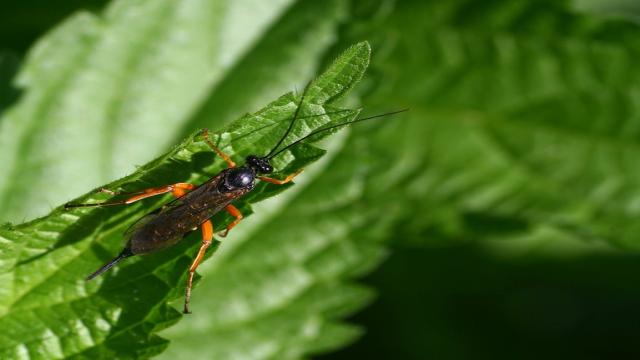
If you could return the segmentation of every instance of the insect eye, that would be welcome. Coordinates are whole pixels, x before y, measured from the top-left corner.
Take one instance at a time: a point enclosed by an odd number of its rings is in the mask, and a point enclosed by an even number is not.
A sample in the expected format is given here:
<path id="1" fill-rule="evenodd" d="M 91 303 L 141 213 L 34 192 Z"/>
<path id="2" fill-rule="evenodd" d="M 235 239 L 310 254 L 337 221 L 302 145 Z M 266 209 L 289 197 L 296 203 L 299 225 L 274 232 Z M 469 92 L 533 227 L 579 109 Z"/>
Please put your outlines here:
<path id="1" fill-rule="evenodd" d="M 266 164 L 261 168 L 261 172 L 267 174 L 272 173 L 273 171 L 273 167 L 270 165 Z"/>

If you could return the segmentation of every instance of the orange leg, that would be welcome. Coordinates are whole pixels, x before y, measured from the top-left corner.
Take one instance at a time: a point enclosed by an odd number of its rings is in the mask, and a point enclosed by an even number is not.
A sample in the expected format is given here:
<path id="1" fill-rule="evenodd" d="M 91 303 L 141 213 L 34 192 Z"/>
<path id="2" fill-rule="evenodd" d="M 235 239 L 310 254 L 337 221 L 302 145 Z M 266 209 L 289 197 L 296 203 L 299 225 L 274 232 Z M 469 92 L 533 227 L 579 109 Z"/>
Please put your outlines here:
<path id="1" fill-rule="evenodd" d="M 237 166 L 236 165 L 235 163 L 228 155 L 223 152 L 216 146 L 213 143 L 210 139 L 208 129 L 203 129 L 202 134 L 202 135 L 204 139 L 207 143 L 219 156 L 223 158 L 225 162 L 227 162 L 229 168 L 233 168 Z"/>
<path id="2" fill-rule="evenodd" d="M 222 237 L 226 237 L 231 229 L 235 227 L 243 218 L 242 214 L 235 206 L 230 204 L 226 207 L 226 211 L 235 218 L 234 221 L 229 224 L 226 228 L 225 232 L 219 235 Z"/>
<path id="3" fill-rule="evenodd" d="M 294 173 L 289 175 L 284 179 L 280 180 L 267 177 L 259 176 L 257 177 L 262 181 L 263 181 L 279 185 L 282 185 L 290 182 L 299 174 L 304 170 L 300 169 Z"/>
<path id="4" fill-rule="evenodd" d="M 177 183 L 170 185 L 147 189 L 137 193 L 131 194 L 132 196 L 122 200 L 88 204 L 65 204 L 66 209 L 82 207 L 92 207 L 109 206 L 129 204 L 150 197 L 171 192 L 176 198 L 183 197 L 186 193 L 195 188 L 195 185 L 187 183 Z M 115 194 L 114 192 L 104 189 L 100 191 Z"/>
<path id="5" fill-rule="evenodd" d="M 203 259 L 207 249 L 210 245 L 213 239 L 213 235 L 214 231 L 212 222 L 208 220 L 201 225 L 202 233 L 202 244 L 198 252 L 189 269 L 189 275 L 188 275 L 185 293 L 185 301 L 184 306 L 183 313 L 187 314 L 191 313 L 190 312 L 189 306 L 194 275 L 197 268 Z"/>

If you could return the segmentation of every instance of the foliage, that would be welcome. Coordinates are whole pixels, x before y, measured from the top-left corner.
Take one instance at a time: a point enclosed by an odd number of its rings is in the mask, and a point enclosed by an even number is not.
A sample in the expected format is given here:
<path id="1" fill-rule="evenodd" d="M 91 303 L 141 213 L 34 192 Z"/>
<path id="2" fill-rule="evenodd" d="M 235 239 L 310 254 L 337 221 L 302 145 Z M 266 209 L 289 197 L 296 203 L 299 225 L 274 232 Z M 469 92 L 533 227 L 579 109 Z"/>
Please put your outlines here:
<path id="1" fill-rule="evenodd" d="M 361 101 L 381 109 L 404 102 L 412 108 L 405 122 L 421 124 L 420 142 L 403 156 L 422 160 L 423 168 L 404 187 L 414 194 L 405 198 L 407 214 L 393 239 L 396 249 L 393 260 L 367 281 L 381 290 L 381 298 L 374 308 L 354 320 L 375 329 L 357 345 L 329 359 L 376 356 L 412 359 L 435 358 L 513 358 L 527 352 L 533 358 L 566 358 L 589 354 L 596 357 L 637 357 L 638 351 L 617 341 L 618 337 L 635 337 L 637 317 L 631 291 L 635 279 L 626 278 L 628 271 L 599 265 L 627 259 L 638 262 L 637 209 L 638 172 L 635 165 L 638 122 L 637 95 L 638 74 L 634 62 L 638 52 L 638 25 L 573 12 L 565 1 L 425 1 L 399 2 L 389 17 L 378 18 L 364 6 L 358 9 L 364 16 L 340 36 L 347 42 L 357 38 L 370 38 L 375 52 L 369 74 L 370 88 Z M 554 333 L 564 341 L 558 346 L 528 348 L 526 344 L 549 344 L 542 332 Z M 482 267 L 500 261 L 503 272 L 484 276 Z M 554 274 L 579 266 L 558 286 Z M 597 286 L 614 277 L 627 285 Z M 471 252 L 486 259 L 478 262 L 468 261 L 465 255 Z M 445 251 L 434 250 L 432 245 L 447 246 L 465 244 Z M 548 257 L 561 265 L 547 272 Z M 619 290 L 629 297 L 624 301 L 610 295 Z M 380 333 L 389 327 L 399 331 L 394 336 Z M 524 300 L 521 296 L 539 298 L 541 305 Z M 503 341 L 484 341 L 486 333 Z M 610 319 L 610 310 L 616 308 L 616 320 Z M 601 328 L 617 329 L 602 335 Z M 504 346 L 512 339 L 518 346 Z"/>
<path id="2" fill-rule="evenodd" d="M 349 45 L 367 38 L 375 50 L 368 76 L 345 103 L 362 103 L 369 114 L 410 106 L 410 112 L 397 120 L 359 125 L 334 137 L 326 145 L 329 151 L 293 188 L 252 208 L 256 213 L 239 227 L 202 268 L 203 280 L 194 292 L 194 315 L 162 334 L 175 341 L 164 357 L 263 358 L 296 359 L 343 346 L 357 337 L 362 330 L 341 320 L 370 301 L 373 292 L 350 281 L 377 267 L 389 247 L 421 246 L 421 260 L 431 259 L 430 246 L 478 242 L 478 248 L 511 255 L 544 249 L 551 254 L 599 253 L 613 245 L 628 250 L 638 249 L 638 172 L 635 166 L 638 129 L 637 86 L 640 75 L 633 64 L 640 50 L 637 24 L 607 16 L 612 13 L 638 19 L 630 2 L 564 1 L 543 0 L 365 1 L 344 2 L 280 1 L 261 7 L 257 1 L 188 2 L 114 2 L 101 17 L 82 12 L 45 37 L 28 56 L 18 79 L 24 94 L 0 121 L 0 159 L 7 167 L 7 177 L 0 180 L 1 219 L 17 221 L 46 211 L 47 204 L 59 204 L 81 192 L 125 173 L 131 163 L 142 163 L 188 135 L 188 140 L 166 156 L 140 168 L 126 190 L 181 180 L 198 180 L 220 169 L 220 162 L 211 164 L 194 130 L 199 127 L 216 128 L 279 95 L 294 83 L 300 84 L 322 63 L 329 63 Z M 42 279 L 65 259 L 75 259 L 42 288 L 25 298 L 45 316 L 75 304 L 70 319 L 83 318 L 78 307 L 86 297 L 77 295 L 81 276 L 118 251 L 121 221 L 149 209 L 141 205 L 130 209 L 97 211 L 81 217 L 62 239 L 42 228 L 2 247 L 6 282 L 24 290 L 40 278 L 23 268 L 42 269 Z M 166 345 L 153 334 L 177 320 L 165 300 L 180 297 L 182 276 L 198 239 L 191 237 L 174 252 L 136 262 L 105 278 L 103 285 L 88 285 L 96 309 L 117 309 L 115 327 L 97 333 L 90 355 L 149 356 Z M 265 152 L 274 141 L 255 142 L 241 136 L 255 126 L 256 117 L 246 116 L 219 134 L 219 141 L 233 143 L 232 153 Z M 404 251 L 371 283 L 388 288 L 420 289 L 421 274 L 410 277 L 398 270 L 410 256 Z M 346 66 L 347 79 L 323 77 L 311 92 L 311 102 L 330 102 L 362 74 Z M 262 121 L 285 121 L 297 98 L 287 94 L 270 106 L 286 106 L 286 114 L 266 112 Z M 292 164 L 278 164 L 290 171 L 322 155 L 312 148 L 300 147 Z M 437 252 L 440 266 L 457 264 L 466 247 Z M 395 305 L 422 321 L 422 303 Z M 438 357 L 434 350 L 417 347 L 404 358 Z M 61 145 L 49 140 L 79 129 L 83 135 Z M 72 337 L 67 349 L 80 348 L 87 337 Z M 250 202 L 274 194 L 275 188 L 264 188 Z M 386 312 L 378 315 L 385 327 L 394 325 Z M 126 274 L 135 274 L 136 282 L 117 283 Z M 120 322 L 137 325 L 116 334 Z M 267 137 L 282 133 L 283 126 L 274 126 Z M 134 355 L 131 343 L 145 341 Z M 422 338 L 407 339 L 407 344 L 421 344 Z M 438 272 L 438 268 L 422 266 L 422 271 Z M 460 277 L 441 275 L 459 284 Z M 78 329 L 71 320 L 65 329 Z"/>
<path id="3" fill-rule="evenodd" d="M 371 67 L 380 84 L 364 98 L 365 102 L 384 108 L 402 101 L 412 106 L 408 121 L 421 123 L 422 148 L 412 148 L 413 155 L 423 161 L 424 169 L 414 188 L 421 193 L 409 207 L 423 209 L 424 216 L 416 218 L 413 230 L 423 236 L 409 238 L 448 241 L 502 235 L 513 232 L 533 231 L 540 226 L 553 226 L 586 240 L 601 239 L 629 247 L 638 247 L 636 222 L 637 172 L 634 165 L 637 110 L 633 104 L 639 75 L 632 65 L 638 50 L 637 42 L 626 41 L 639 34 L 636 26 L 574 14 L 557 2 L 521 2 L 496 1 L 481 7 L 474 1 L 457 1 L 444 4 L 433 2 L 402 2 L 388 20 L 374 24 L 375 32 L 363 24 L 345 35 L 346 41 L 368 35 L 374 38 L 373 44 L 387 57 L 376 57 Z M 424 21 L 424 13 L 432 14 L 432 21 Z M 414 81 L 417 71 L 422 71 L 419 83 Z M 612 37 L 611 30 L 617 29 L 620 37 Z M 413 36 L 394 37 L 399 33 Z"/>

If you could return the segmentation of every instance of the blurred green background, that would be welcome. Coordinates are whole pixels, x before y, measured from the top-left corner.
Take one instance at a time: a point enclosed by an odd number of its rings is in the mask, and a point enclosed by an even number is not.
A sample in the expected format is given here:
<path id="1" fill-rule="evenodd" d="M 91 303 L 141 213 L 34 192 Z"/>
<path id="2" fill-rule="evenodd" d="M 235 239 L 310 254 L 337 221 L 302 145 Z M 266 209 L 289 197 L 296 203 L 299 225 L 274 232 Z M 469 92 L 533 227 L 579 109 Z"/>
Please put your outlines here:
<path id="1" fill-rule="evenodd" d="M 589 359 L 640 358 L 636 343 L 640 329 L 640 275 L 639 232 L 640 172 L 637 168 L 640 130 L 640 72 L 635 60 L 640 54 L 640 2 L 628 0 L 536 1 L 406 1 L 357 1 L 326 5 L 340 7 L 326 46 L 306 56 L 323 65 L 355 41 L 370 40 L 374 51 L 371 67 L 355 96 L 368 114 L 404 107 L 412 108 L 405 121 L 420 131 L 407 135 L 408 152 L 402 139 L 376 145 L 392 154 L 381 162 L 380 172 L 398 171 L 392 164 L 407 162 L 417 164 L 391 192 L 406 215 L 394 224 L 393 235 L 388 241 L 388 259 L 361 281 L 378 292 L 371 305 L 347 319 L 367 329 L 357 341 L 315 358 L 322 359 L 501 359 L 576 358 Z M 8 1 L 0 15 L 0 108 L 4 109 L 20 100 L 20 91 L 9 85 L 27 51 L 40 36 L 74 12 L 84 9 L 100 13 L 107 1 Z M 273 46 L 273 59 L 247 58 L 237 68 L 273 61 L 288 54 L 269 41 L 270 34 L 295 30 L 298 25 L 288 19 L 298 16 L 327 16 L 312 6 L 290 0 L 249 46 L 249 51 L 266 56 L 265 47 Z M 222 94 L 208 105 L 210 109 L 230 99 Z M 226 120 L 254 108 L 224 112 Z M 9 220 L 30 217 L 19 213 Z M 232 94 L 236 87 L 222 88 Z M 239 109 L 248 103 L 238 100 Z"/>

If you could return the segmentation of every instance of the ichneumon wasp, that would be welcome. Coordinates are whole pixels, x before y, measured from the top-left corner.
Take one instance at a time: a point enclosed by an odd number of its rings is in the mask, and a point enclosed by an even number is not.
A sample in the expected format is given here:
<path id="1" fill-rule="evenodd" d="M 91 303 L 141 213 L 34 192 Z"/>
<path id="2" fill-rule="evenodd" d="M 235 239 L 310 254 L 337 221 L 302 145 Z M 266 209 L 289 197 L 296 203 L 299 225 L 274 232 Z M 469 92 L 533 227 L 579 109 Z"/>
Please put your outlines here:
<path id="1" fill-rule="evenodd" d="M 141 218 L 125 232 L 126 245 L 119 255 L 86 278 L 90 280 L 105 272 L 122 260 L 131 256 L 151 253 L 174 245 L 188 233 L 200 226 L 202 234 L 202 243 L 189 269 L 185 292 L 184 313 L 190 313 L 189 305 L 194 275 L 214 237 L 214 226 L 209 218 L 225 209 L 234 219 L 220 236 L 225 237 L 244 217 L 232 203 L 253 190 L 257 180 L 279 185 L 291 182 L 302 170 L 289 175 L 281 180 L 265 176 L 274 172 L 271 161 L 276 156 L 307 139 L 317 134 L 362 121 L 395 114 L 406 110 L 397 111 L 374 116 L 347 121 L 318 129 L 278 150 L 293 128 L 304 102 L 307 87 L 303 93 L 287 130 L 269 153 L 264 156 L 250 155 L 246 157 L 244 164 L 238 166 L 230 157 L 219 149 L 209 138 L 208 130 L 203 129 L 203 137 L 209 147 L 227 163 L 228 167 L 199 186 L 188 183 L 179 183 L 151 188 L 132 194 L 122 200 L 97 203 L 65 204 L 66 209 L 85 207 L 98 207 L 130 204 L 143 199 L 162 194 L 171 193 L 176 199 Z"/>

